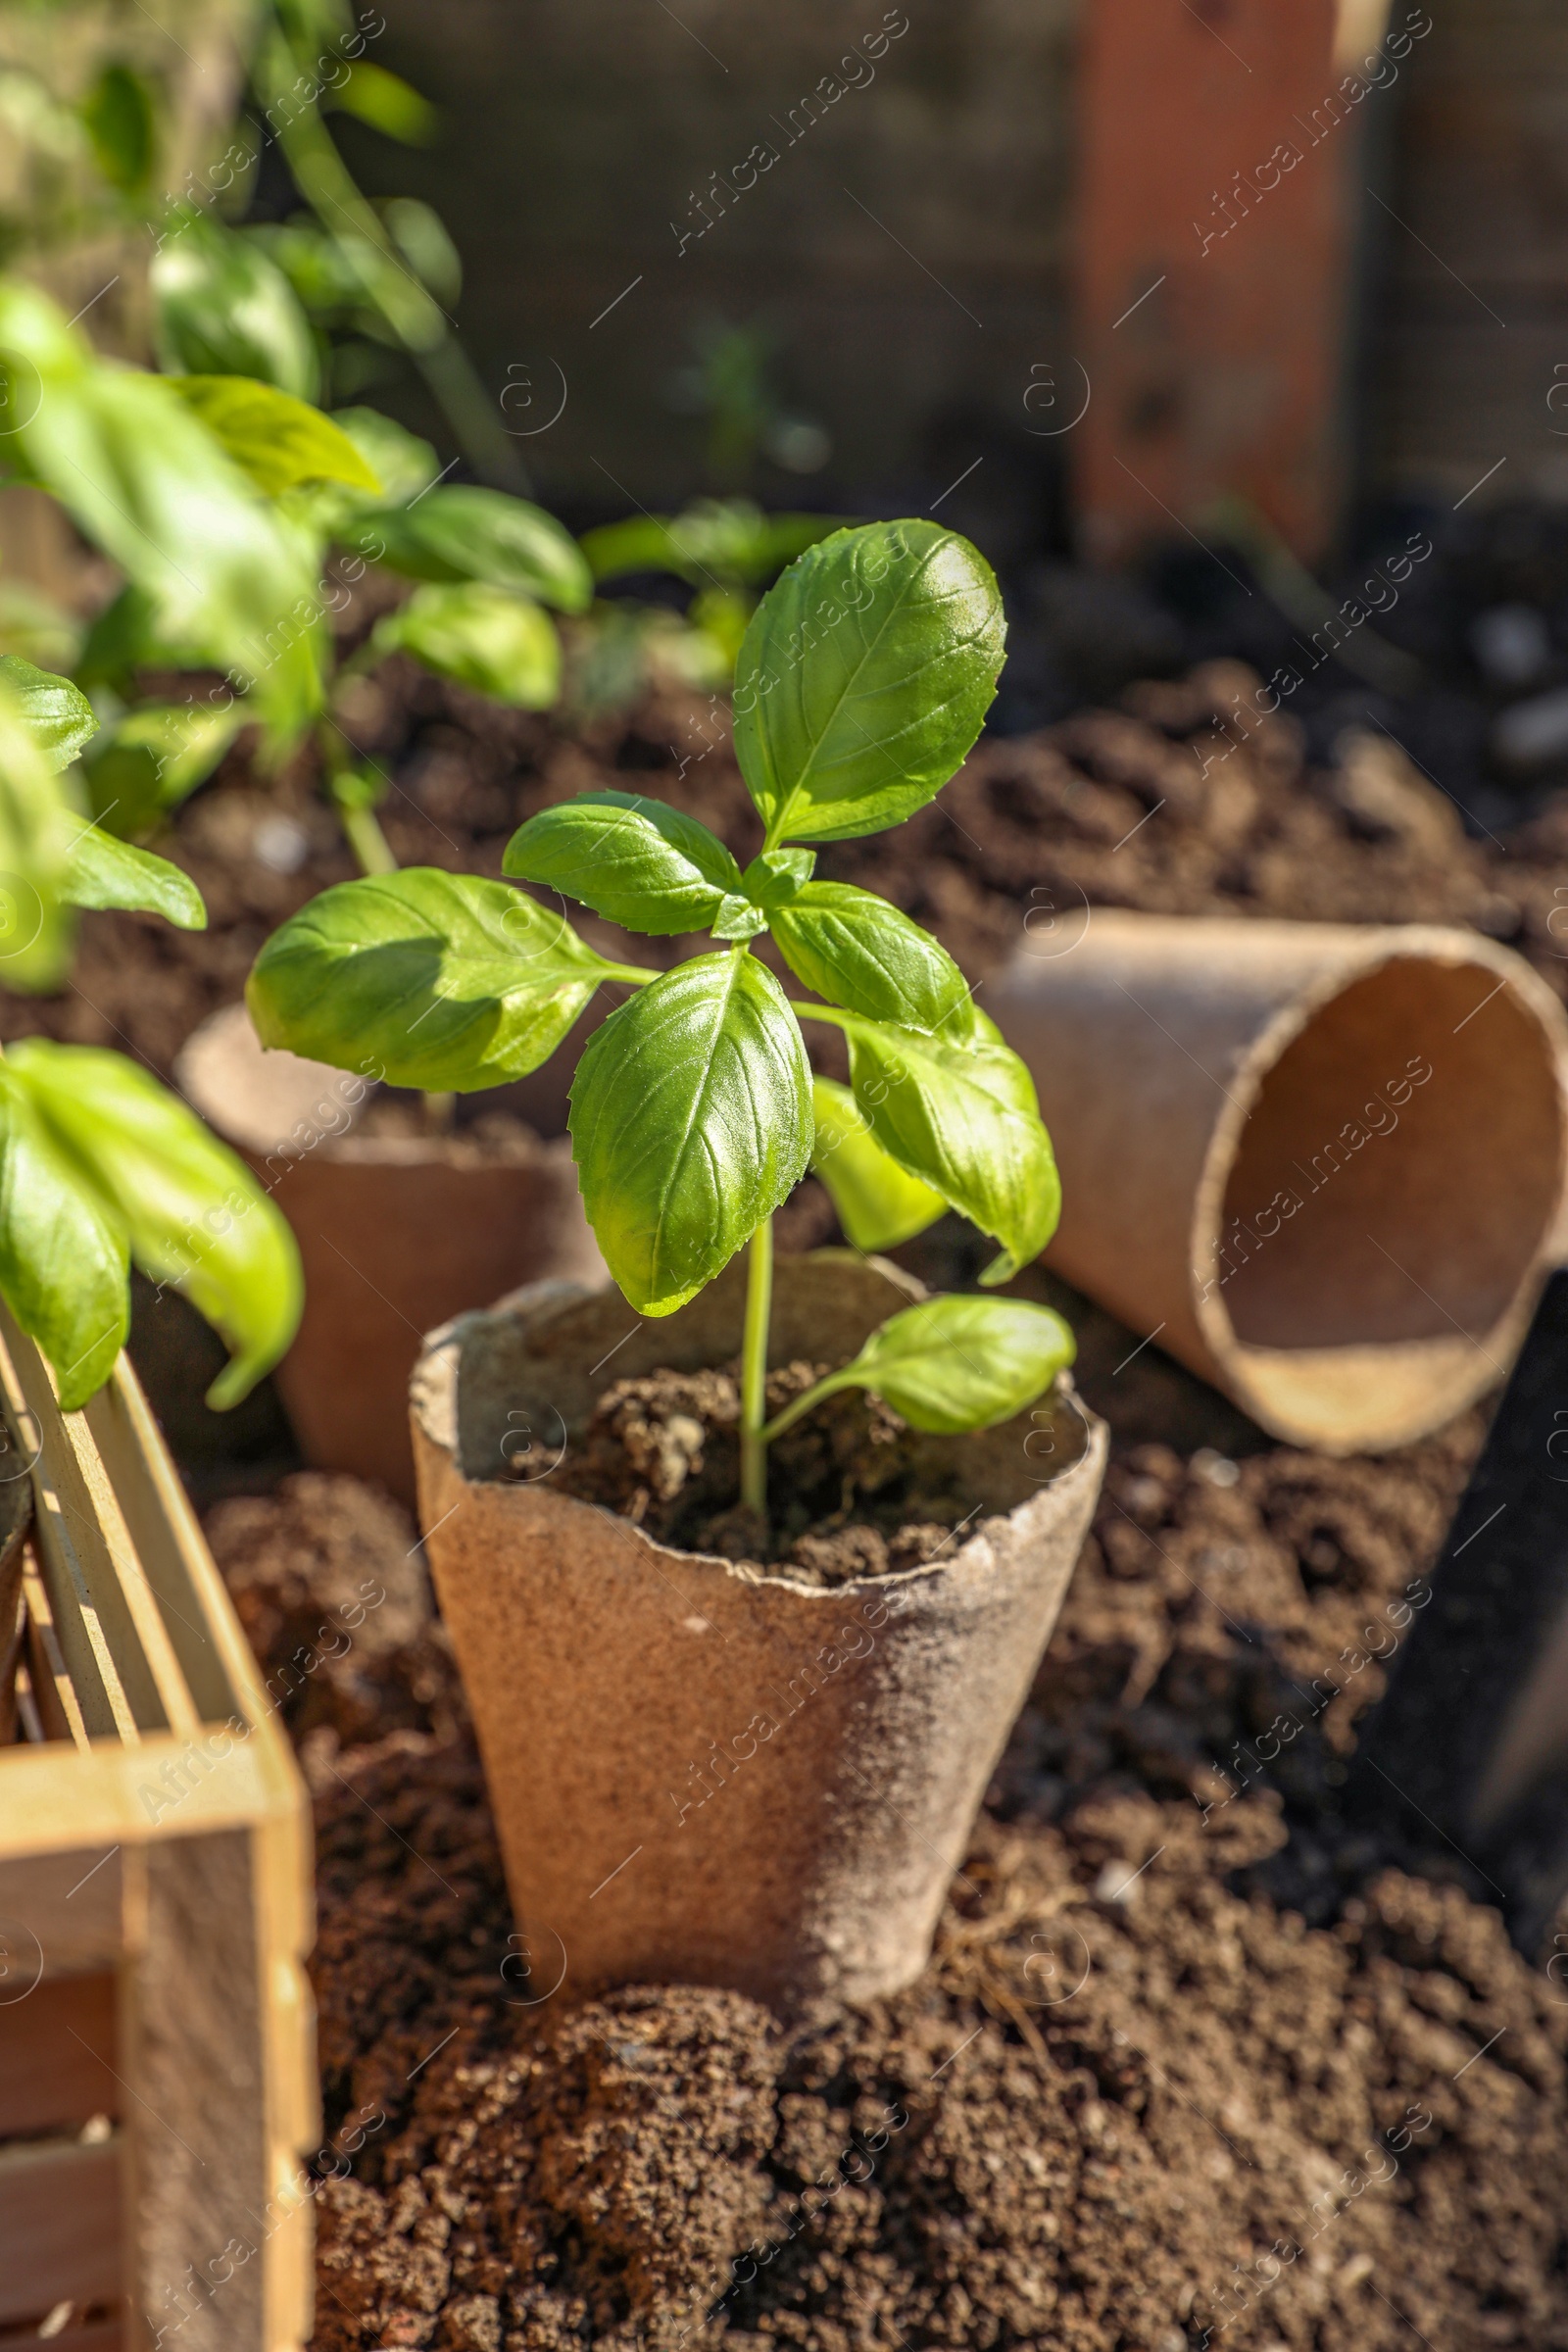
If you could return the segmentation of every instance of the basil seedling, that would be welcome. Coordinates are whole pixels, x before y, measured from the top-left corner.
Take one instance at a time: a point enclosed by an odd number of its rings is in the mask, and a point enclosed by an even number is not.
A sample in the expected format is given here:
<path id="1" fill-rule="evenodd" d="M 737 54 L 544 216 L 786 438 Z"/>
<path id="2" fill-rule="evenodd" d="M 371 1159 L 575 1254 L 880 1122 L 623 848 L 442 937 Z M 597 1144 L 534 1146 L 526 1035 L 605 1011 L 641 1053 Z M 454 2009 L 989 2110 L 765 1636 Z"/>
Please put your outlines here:
<path id="1" fill-rule="evenodd" d="M 717 945 L 665 972 L 610 961 L 589 948 L 558 912 L 502 882 L 416 868 L 331 888 L 274 933 L 253 968 L 247 996 L 262 1042 L 348 1067 L 372 1051 L 395 1085 L 466 1092 L 520 1076 L 547 1059 L 605 982 L 636 990 L 589 1038 L 571 1086 L 570 1130 L 586 1210 L 612 1273 L 632 1306 L 649 1317 L 674 1313 L 749 1245 L 750 1268 L 742 1368 L 743 1498 L 764 1509 L 766 1443 L 824 1396 L 851 1384 L 876 1392 L 917 1428 L 959 1433 L 1006 1420 L 1040 1395 L 1074 1353 L 1071 1333 L 1050 1310 L 1007 1299 L 937 1298 L 893 1317 L 857 1356 L 766 1425 L 764 1388 L 772 1273 L 771 1215 L 811 1163 L 820 1171 L 858 1247 L 888 1246 L 955 1207 L 1001 1245 L 982 1282 L 1003 1282 L 1043 1250 L 1057 1222 L 1060 1187 L 1031 1080 L 938 942 L 874 893 L 813 878 L 816 843 L 864 836 L 904 820 L 934 798 L 976 741 L 1004 659 L 1004 620 L 995 577 L 969 543 L 927 520 L 845 529 L 811 547 L 784 574 L 750 621 L 737 667 L 735 751 L 764 832 L 746 868 L 705 825 L 640 794 L 596 790 L 527 820 L 508 845 L 505 873 L 574 899 L 627 929 L 655 936 L 708 931 Z M 850 1087 L 812 1078 L 801 1025 L 832 1024 L 848 1043 Z M 791 998 L 752 948 L 764 931 L 810 999 Z"/>

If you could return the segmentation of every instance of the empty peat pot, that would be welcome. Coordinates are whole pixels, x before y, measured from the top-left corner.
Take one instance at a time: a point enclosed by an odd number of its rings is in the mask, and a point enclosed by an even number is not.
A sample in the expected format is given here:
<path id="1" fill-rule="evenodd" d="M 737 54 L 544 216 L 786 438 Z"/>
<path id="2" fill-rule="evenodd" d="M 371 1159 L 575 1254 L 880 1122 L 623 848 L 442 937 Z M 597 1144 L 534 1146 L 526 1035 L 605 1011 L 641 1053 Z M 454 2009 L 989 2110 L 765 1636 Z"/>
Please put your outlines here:
<path id="1" fill-rule="evenodd" d="M 725 1985 L 779 2002 L 825 1991 L 857 1999 L 895 1989 L 918 1975 L 984 1790 L 1049 1639 L 1103 1476 L 1105 1434 L 1063 1383 L 1028 1414 L 974 1438 L 932 1441 L 959 1449 L 971 1517 L 926 1564 L 830 1589 L 660 1544 L 630 1523 L 553 1490 L 550 1477 L 612 1377 L 725 1363 L 741 1347 L 745 1274 L 739 1260 L 692 1303 L 667 1319 L 640 1320 L 616 1291 L 539 1285 L 432 1336 L 412 1387 L 420 1512 L 437 1590 L 475 1721 L 533 1996 L 626 1982 L 680 1981 Z M 779 1261 L 769 1360 L 842 1360 L 921 1290 L 891 1264 L 835 1251 Z"/>
<path id="2" fill-rule="evenodd" d="M 1221 1388 L 1272 1434 L 1336 1453 L 1397 1446 L 1439 1426 L 1505 1374 L 1540 1289 L 1564 1188 L 1566 1021 L 1555 996 L 1519 956 L 1478 935 L 1434 926 L 1369 927 L 1159 917 L 1097 909 L 1065 953 L 1026 939 L 988 1002 L 991 1012 L 1032 1070 L 1061 1169 L 1065 1206 L 1048 1261 L 1130 1325 Z"/>
<path id="3" fill-rule="evenodd" d="M 241 1151 L 294 1229 L 305 1271 L 305 1306 L 299 1334 L 274 1375 L 301 1448 L 312 1465 L 374 1480 L 412 1505 L 415 1476 L 408 1428 L 408 1382 L 425 1331 L 517 1284 L 541 1278 L 602 1279 L 603 1263 L 585 1219 L 566 1137 L 541 1142 L 520 1125 L 502 1147 L 485 1148 L 466 1135 L 367 1136 L 351 1132 L 373 1089 L 351 1073 L 260 1046 L 243 1004 L 214 1014 L 187 1042 L 175 1066 L 179 1087 L 210 1124 Z"/>

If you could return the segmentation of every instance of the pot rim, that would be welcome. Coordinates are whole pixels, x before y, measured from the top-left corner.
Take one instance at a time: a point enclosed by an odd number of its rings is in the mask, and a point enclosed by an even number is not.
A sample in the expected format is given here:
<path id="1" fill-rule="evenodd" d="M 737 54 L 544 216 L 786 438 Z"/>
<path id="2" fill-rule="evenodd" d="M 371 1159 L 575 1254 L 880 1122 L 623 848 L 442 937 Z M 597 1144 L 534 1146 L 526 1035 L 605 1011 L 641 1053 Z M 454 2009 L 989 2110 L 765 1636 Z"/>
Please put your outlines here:
<path id="1" fill-rule="evenodd" d="M 419 1436 L 438 1451 L 463 1489 L 517 1496 L 536 1495 L 554 1508 L 592 1512 L 647 1549 L 655 1564 L 662 1558 L 689 1568 L 719 1571 L 749 1590 L 775 1589 L 807 1600 L 837 1605 L 932 1582 L 978 1563 L 977 1552 L 992 1550 L 986 1529 L 1000 1521 L 1011 1521 L 1045 1503 L 1071 1502 L 1080 1484 L 1100 1481 L 1108 1452 L 1108 1426 L 1080 1398 L 1069 1370 L 1058 1374 L 1050 1394 L 1069 1405 L 1083 1423 L 1087 1439 L 1082 1452 L 1060 1474 L 1009 1508 L 973 1514 L 968 1532 L 948 1557 L 924 1561 L 910 1568 L 852 1579 L 832 1586 L 809 1585 L 777 1570 L 744 1573 L 745 1564 L 717 1555 L 666 1545 L 640 1527 L 579 1497 L 551 1491 L 543 1483 L 468 1478 L 458 1452 L 458 1396 L 464 1339 L 474 1325 L 519 1312 L 523 1299 L 538 1304 L 538 1319 L 553 1320 L 573 1305 L 614 1289 L 612 1282 L 594 1288 L 566 1280 L 529 1285 L 486 1309 L 467 1310 L 426 1336 L 410 1382 L 410 1417 Z"/>

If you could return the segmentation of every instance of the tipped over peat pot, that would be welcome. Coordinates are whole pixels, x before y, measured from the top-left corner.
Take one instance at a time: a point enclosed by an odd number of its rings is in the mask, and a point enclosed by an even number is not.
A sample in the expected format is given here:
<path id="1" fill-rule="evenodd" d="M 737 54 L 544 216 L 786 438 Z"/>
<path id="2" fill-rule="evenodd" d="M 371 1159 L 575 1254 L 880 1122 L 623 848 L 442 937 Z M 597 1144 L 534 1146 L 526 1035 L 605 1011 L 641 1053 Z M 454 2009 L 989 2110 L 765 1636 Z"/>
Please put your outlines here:
<path id="1" fill-rule="evenodd" d="M 1024 943 L 987 1002 L 1008 1044 L 1029 1063 L 1061 1169 L 1065 1208 L 1047 1262 L 1228 1395 L 1274 1436 L 1333 1453 L 1389 1448 L 1431 1432 L 1498 1381 L 1521 1340 L 1552 1251 L 1568 1149 L 1564 1079 L 1568 1025 L 1556 997 L 1520 956 L 1477 934 L 1432 926 L 1382 927 L 1152 916 L 1095 908 L 1083 925 Z"/>
<path id="2" fill-rule="evenodd" d="M 631 1523 L 552 1489 L 548 1473 L 583 1432 L 600 1390 L 614 1377 L 722 1365 L 741 1348 L 745 1275 L 738 1260 L 690 1305 L 657 1322 L 639 1319 L 616 1291 L 540 1284 L 432 1335 L 413 1381 L 412 1410 L 421 1519 L 439 1598 L 474 1716 L 534 1998 L 569 1979 L 578 1989 L 643 1980 L 717 1984 L 776 2002 L 826 1992 L 857 1999 L 896 1989 L 919 1974 L 985 1787 L 1032 1681 L 1088 1527 L 1104 1468 L 1106 1434 L 1063 1383 L 1028 1413 L 954 1446 L 973 1511 L 945 1548 L 919 1567 L 820 1590 L 796 1576 L 662 1546 Z M 920 1288 L 891 1264 L 833 1251 L 780 1261 L 769 1362 L 845 1360 Z M 535 1476 L 508 1476 L 520 1437 Z"/>
<path id="3" fill-rule="evenodd" d="M 466 1133 L 400 1136 L 358 1135 L 351 1131 L 371 1088 L 367 1080 L 278 1050 L 264 1054 L 242 1004 L 214 1014 L 186 1043 L 175 1070 L 186 1099 L 246 1157 L 295 1230 L 305 1274 L 305 1305 L 299 1333 L 274 1376 L 301 1448 L 312 1466 L 376 1481 L 412 1506 L 414 1470 L 408 1431 L 408 1380 L 426 1331 L 529 1280 L 601 1278 L 604 1266 L 585 1219 L 566 1137 L 541 1141 L 519 1124 L 504 1147 L 486 1150 Z"/>

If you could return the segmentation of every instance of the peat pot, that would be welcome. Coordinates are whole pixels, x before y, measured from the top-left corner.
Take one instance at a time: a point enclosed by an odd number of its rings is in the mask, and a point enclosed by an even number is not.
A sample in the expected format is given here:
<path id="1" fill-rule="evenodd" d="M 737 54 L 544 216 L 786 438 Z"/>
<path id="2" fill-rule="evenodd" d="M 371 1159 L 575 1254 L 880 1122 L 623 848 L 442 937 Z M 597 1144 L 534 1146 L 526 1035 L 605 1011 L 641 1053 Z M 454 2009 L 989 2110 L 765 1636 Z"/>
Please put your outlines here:
<path id="1" fill-rule="evenodd" d="M 484 1146 L 466 1133 L 377 1137 L 352 1132 L 371 1090 L 363 1078 L 279 1051 L 263 1053 L 242 1004 L 213 1015 L 185 1044 L 175 1073 L 188 1101 L 246 1157 L 291 1224 L 300 1248 L 307 1289 L 301 1330 L 274 1377 L 302 1449 L 313 1466 L 374 1480 L 412 1505 L 415 1486 L 407 1417 L 408 1381 L 425 1331 L 517 1284 L 548 1277 L 586 1280 L 602 1277 L 603 1265 L 584 1215 L 566 1137 L 542 1142 L 519 1124 L 502 1145 Z"/>
<path id="2" fill-rule="evenodd" d="M 987 1001 L 1008 1043 L 1030 1066 L 1062 1172 L 1064 1210 L 1048 1261 L 1133 1328 L 1225 1391 L 1265 1429 L 1288 1441 L 1341 1453 L 1403 1445 L 1437 1428 L 1503 1378 L 1555 1252 L 1568 1137 L 1563 1079 L 1568 1024 L 1553 993 L 1519 956 L 1477 934 L 1432 926 L 1360 926 L 1152 916 L 1096 908 L 1073 937 L 1027 939 Z"/>
<path id="3" fill-rule="evenodd" d="M 638 1980 L 724 1984 L 780 2003 L 822 1992 L 861 1999 L 905 1985 L 919 1973 L 985 1788 L 1033 1679 L 1089 1523 L 1104 1468 L 1105 1433 L 1064 1383 L 1029 1414 L 971 1439 L 933 1441 L 959 1447 L 972 1515 L 928 1564 L 829 1589 L 661 1545 L 634 1526 L 557 1491 L 551 1479 L 610 1378 L 732 1361 L 741 1347 L 745 1268 L 742 1260 L 667 1320 L 639 1320 L 616 1291 L 537 1285 L 432 1335 L 413 1382 L 413 1423 L 426 1548 L 478 1732 L 533 1995 Z M 830 1251 L 779 1261 L 769 1361 L 844 1360 L 921 1289 L 888 1262 Z"/>

